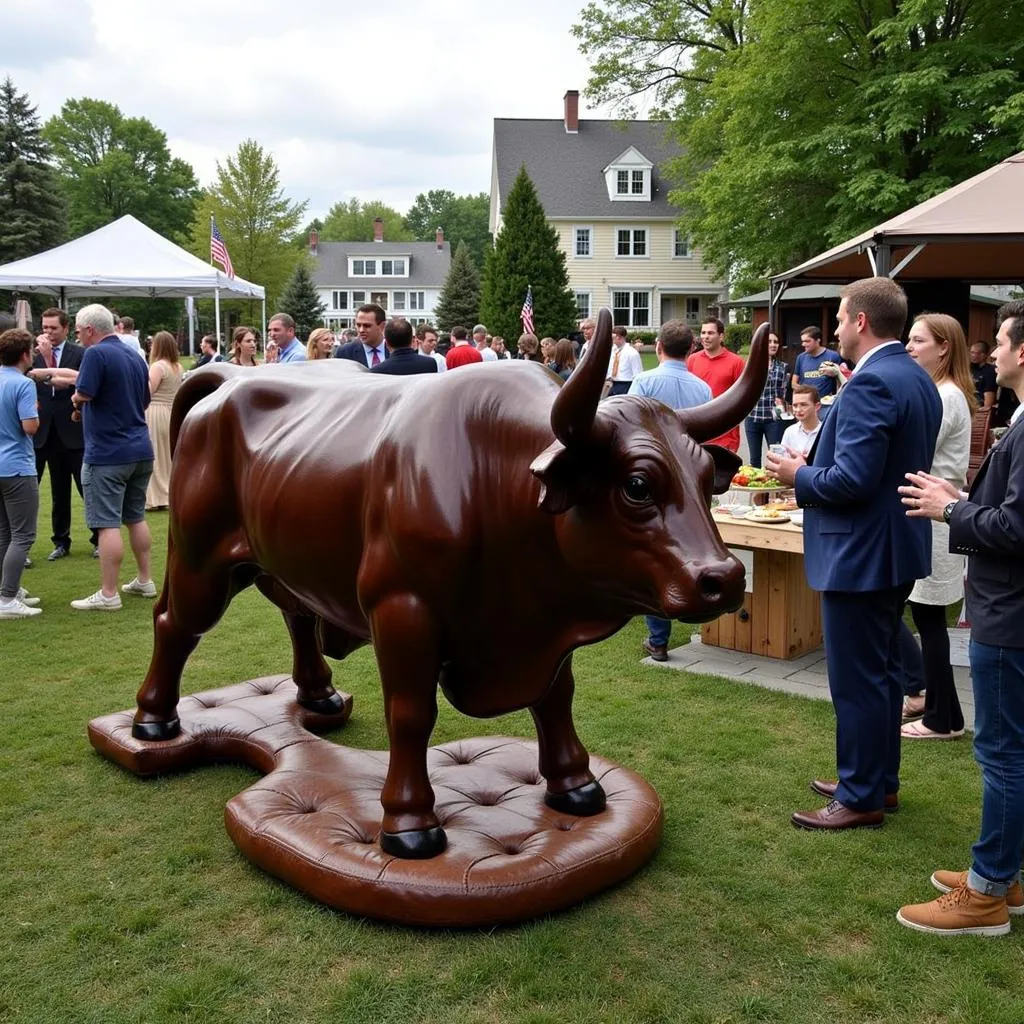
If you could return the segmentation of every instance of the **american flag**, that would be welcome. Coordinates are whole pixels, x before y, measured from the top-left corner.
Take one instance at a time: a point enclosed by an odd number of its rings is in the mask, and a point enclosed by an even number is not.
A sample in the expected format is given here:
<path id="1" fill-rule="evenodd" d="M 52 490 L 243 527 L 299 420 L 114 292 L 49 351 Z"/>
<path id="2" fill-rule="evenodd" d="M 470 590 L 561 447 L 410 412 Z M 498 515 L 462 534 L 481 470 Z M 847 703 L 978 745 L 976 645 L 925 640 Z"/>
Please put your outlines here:
<path id="1" fill-rule="evenodd" d="M 211 233 L 210 254 L 211 262 L 219 263 L 229 277 L 234 278 L 233 266 L 224 240 L 216 225 L 215 221 L 211 216 Z"/>
<path id="2" fill-rule="evenodd" d="M 532 287 L 528 286 L 527 293 L 520 313 L 524 333 L 534 334 L 534 318 L 533 314 L 534 310 L 533 304 Z"/>

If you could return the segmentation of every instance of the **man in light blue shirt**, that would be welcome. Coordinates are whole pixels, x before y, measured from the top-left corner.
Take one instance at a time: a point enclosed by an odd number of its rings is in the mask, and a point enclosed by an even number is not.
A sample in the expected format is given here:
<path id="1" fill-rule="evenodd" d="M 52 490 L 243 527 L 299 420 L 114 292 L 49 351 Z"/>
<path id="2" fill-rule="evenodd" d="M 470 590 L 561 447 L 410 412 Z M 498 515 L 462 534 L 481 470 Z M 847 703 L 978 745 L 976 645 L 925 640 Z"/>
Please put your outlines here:
<path id="1" fill-rule="evenodd" d="M 278 353 L 276 361 L 281 364 L 295 362 L 306 361 L 306 350 L 296 337 L 295 328 L 295 322 L 291 316 L 285 313 L 278 313 L 273 316 L 268 325 L 268 333 L 273 344 L 277 347 Z"/>
<path id="2" fill-rule="evenodd" d="M 627 394 L 656 399 L 674 409 L 684 409 L 704 404 L 712 399 L 712 391 L 708 384 L 687 369 L 686 362 L 694 342 L 693 331 L 682 320 L 672 319 L 662 325 L 655 345 L 660 365 L 654 369 L 642 372 L 633 379 Z M 643 648 L 654 661 L 664 662 L 668 660 L 667 648 L 672 621 L 645 615 L 649 636 L 643 643 Z"/>

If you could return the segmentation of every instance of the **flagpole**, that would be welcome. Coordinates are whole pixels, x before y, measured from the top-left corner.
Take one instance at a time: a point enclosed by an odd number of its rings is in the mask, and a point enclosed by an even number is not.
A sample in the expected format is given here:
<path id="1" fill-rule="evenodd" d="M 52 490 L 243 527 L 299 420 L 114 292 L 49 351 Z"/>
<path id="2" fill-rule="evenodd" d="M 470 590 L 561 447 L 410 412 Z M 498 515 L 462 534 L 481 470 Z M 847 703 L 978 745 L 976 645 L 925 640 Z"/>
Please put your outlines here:
<path id="1" fill-rule="evenodd" d="M 219 287 L 215 289 L 215 309 L 216 333 L 217 353 L 221 354 L 221 333 L 220 310 L 220 292 Z"/>
<path id="2" fill-rule="evenodd" d="M 212 248 L 212 243 L 215 221 L 214 215 L 212 213 L 210 216 L 210 234 L 211 242 L 210 261 L 211 265 L 215 265 L 214 262 Z"/>

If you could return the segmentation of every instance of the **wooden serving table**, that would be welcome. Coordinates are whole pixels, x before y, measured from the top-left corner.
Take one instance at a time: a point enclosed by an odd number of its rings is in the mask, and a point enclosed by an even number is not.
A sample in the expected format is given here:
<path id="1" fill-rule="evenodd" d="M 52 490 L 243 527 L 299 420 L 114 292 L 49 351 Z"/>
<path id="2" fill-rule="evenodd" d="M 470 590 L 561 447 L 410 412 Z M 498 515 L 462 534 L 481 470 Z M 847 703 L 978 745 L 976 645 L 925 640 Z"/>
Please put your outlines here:
<path id="1" fill-rule="evenodd" d="M 713 517 L 724 543 L 729 547 L 753 551 L 753 588 L 746 595 L 741 609 L 704 625 L 701 631 L 702 642 L 706 645 L 782 659 L 797 658 L 822 644 L 822 628 L 819 596 L 806 583 L 803 564 L 803 533 L 801 528 L 789 522 L 776 525 L 757 523 L 717 512 Z"/>

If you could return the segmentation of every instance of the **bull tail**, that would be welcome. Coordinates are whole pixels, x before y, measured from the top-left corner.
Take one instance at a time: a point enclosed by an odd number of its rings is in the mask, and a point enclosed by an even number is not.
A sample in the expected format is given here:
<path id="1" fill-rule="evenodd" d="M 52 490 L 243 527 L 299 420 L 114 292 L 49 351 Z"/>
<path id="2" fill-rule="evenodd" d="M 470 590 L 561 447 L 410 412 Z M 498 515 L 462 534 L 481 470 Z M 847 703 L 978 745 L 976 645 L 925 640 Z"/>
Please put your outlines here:
<path id="1" fill-rule="evenodd" d="M 170 449 L 173 456 L 181 427 L 187 415 L 196 404 L 209 395 L 215 392 L 219 387 L 242 371 L 242 367 L 226 362 L 209 363 L 197 371 L 191 372 L 176 394 L 172 407 L 170 425 Z"/>

